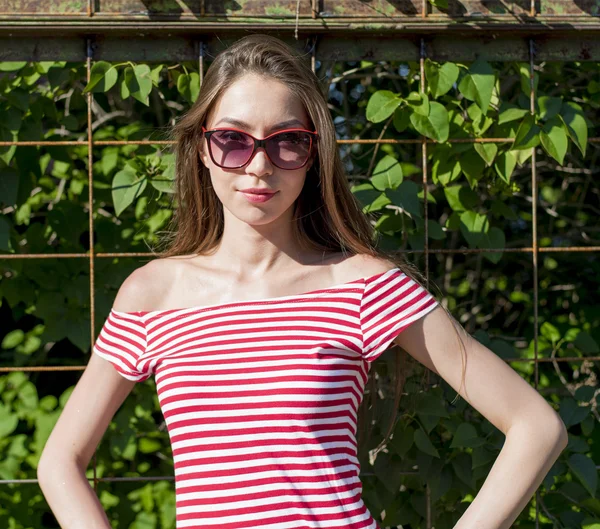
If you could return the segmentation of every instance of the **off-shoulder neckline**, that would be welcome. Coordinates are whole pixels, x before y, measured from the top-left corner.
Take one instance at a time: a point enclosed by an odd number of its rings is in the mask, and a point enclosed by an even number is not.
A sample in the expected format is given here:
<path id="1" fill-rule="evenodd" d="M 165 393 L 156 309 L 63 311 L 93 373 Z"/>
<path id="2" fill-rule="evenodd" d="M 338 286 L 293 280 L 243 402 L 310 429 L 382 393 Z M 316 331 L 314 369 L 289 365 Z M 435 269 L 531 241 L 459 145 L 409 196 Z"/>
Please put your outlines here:
<path id="1" fill-rule="evenodd" d="M 110 312 L 118 315 L 139 316 L 151 314 L 158 314 L 173 313 L 187 311 L 191 312 L 222 307 L 239 305 L 262 304 L 310 296 L 346 287 L 355 283 L 359 284 L 368 282 L 395 271 L 403 272 L 398 266 L 385 271 L 374 274 L 370 276 L 360 278 L 328 287 L 285 296 L 279 296 L 247 300 L 242 300 L 206 305 L 202 305 L 165 309 L 161 309 L 146 311 L 119 311 L 112 308 Z"/>

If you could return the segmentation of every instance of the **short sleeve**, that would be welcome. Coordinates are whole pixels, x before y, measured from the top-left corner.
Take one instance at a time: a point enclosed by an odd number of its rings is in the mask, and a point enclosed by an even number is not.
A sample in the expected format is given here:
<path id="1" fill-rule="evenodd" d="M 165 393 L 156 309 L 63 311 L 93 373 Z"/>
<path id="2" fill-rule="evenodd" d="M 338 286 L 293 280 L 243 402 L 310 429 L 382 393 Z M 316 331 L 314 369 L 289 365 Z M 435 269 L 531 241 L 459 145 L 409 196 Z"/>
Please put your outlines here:
<path id="1" fill-rule="evenodd" d="M 372 362 L 383 353 L 403 330 L 435 308 L 439 305 L 436 299 L 422 286 L 398 268 L 394 268 L 366 279 L 361 304 L 361 312 L 360 317 L 363 340 L 363 357 L 367 362 Z"/>
<path id="2" fill-rule="evenodd" d="M 93 346 L 93 352 L 111 363 L 122 376 L 133 381 L 142 381 L 148 379 L 152 373 L 147 370 L 139 369 L 141 358 L 146 349 L 147 340 L 144 322 L 137 312 L 122 312 L 112 309 L 101 330 Z"/>

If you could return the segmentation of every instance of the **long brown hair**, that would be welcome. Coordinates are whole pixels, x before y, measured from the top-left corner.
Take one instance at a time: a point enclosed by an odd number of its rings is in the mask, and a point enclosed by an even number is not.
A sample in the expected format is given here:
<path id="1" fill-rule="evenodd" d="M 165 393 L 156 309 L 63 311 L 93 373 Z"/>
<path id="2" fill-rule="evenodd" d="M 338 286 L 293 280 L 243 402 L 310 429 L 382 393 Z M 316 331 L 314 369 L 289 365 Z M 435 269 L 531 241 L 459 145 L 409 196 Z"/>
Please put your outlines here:
<path id="1" fill-rule="evenodd" d="M 361 205 L 350 190 L 337 146 L 334 124 L 320 82 L 303 57 L 281 40 L 265 34 L 252 34 L 241 39 L 217 55 L 204 76 L 198 98 L 188 111 L 183 114 L 168 133 L 174 144 L 175 165 L 174 214 L 159 245 L 166 245 L 166 249 L 156 255 L 163 257 L 208 253 L 219 243 L 224 227 L 223 207 L 212 187 L 208 168 L 201 162 L 198 149 L 203 139 L 201 128 L 220 95 L 237 80 L 247 74 L 258 74 L 283 83 L 299 98 L 319 135 L 318 146 L 313 164 L 307 172 L 304 186 L 295 204 L 293 225 L 296 238 L 301 247 L 316 251 L 377 256 L 394 263 L 413 279 L 423 281 L 418 270 L 399 256 L 377 248 L 377 231 L 373 228 L 372 217 L 363 213 Z M 396 369 L 395 384 L 395 412 L 405 380 L 406 369 Z M 393 428 L 396 417 L 395 413 L 381 446 L 386 443 Z M 401 366 L 399 352 L 397 347 L 396 364 Z M 359 445 L 363 438 L 364 431 L 360 430 Z"/>

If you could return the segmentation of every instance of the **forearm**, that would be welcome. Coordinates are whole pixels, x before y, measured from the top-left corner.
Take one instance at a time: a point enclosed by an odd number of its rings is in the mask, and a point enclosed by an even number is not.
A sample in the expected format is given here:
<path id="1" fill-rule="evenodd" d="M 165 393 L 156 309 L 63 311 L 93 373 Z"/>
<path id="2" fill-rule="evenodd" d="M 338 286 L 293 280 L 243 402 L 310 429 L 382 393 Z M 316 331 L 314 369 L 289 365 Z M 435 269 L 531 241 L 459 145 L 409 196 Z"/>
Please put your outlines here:
<path id="1" fill-rule="evenodd" d="M 559 434 L 560 428 L 552 428 L 551 424 L 544 424 L 545 430 L 538 425 L 526 424 L 515 425 L 507 433 L 505 442 L 480 491 L 454 527 L 454 529 L 509 529 L 513 523 L 529 502 L 565 446 L 565 438 Z"/>
<path id="2" fill-rule="evenodd" d="M 82 470 L 74 462 L 64 461 L 54 461 L 43 466 L 38 471 L 39 484 L 48 504 L 62 529 L 112 529 L 109 521 L 96 494 Z"/>

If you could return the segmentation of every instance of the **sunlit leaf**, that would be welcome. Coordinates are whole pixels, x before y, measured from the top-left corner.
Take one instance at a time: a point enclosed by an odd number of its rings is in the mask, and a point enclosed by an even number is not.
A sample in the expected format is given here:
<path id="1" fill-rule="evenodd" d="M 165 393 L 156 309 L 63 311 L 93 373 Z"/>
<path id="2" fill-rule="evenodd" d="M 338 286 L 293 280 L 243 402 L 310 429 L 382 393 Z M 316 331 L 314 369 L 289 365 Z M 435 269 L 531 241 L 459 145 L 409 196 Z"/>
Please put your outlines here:
<path id="1" fill-rule="evenodd" d="M 98 61 L 93 64 L 90 73 L 90 81 L 84 88 L 83 93 L 92 92 L 106 92 L 115 85 L 118 79 L 118 73 L 116 68 L 111 64 L 105 61 Z"/>
<path id="2" fill-rule="evenodd" d="M 445 142 L 448 138 L 449 134 L 449 127 L 448 114 L 444 106 L 437 102 L 433 101 L 430 104 L 430 111 L 428 116 L 424 116 L 415 112 L 410 115 L 410 120 L 415 129 L 421 134 L 427 137 L 435 140 L 441 143 Z"/>
<path id="3" fill-rule="evenodd" d="M 425 62 L 425 73 L 427 81 L 427 85 L 432 97 L 437 98 L 447 93 L 457 81 L 459 73 L 459 68 L 453 62 L 447 62 L 441 65 L 428 59 Z"/>
<path id="4" fill-rule="evenodd" d="M 383 121 L 392 115 L 392 114 L 401 103 L 402 99 L 392 92 L 388 90 L 379 90 L 371 96 L 368 102 L 366 110 L 366 119 L 374 123 L 377 123 Z"/>

